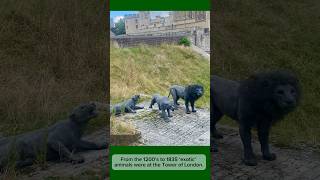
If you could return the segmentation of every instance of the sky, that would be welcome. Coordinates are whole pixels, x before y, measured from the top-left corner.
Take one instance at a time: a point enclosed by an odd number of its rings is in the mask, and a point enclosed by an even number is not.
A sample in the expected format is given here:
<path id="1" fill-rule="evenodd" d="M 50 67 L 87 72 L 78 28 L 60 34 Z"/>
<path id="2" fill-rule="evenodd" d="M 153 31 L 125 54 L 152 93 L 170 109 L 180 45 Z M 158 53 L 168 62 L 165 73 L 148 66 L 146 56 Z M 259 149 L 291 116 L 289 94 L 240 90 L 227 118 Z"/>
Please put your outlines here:
<path id="1" fill-rule="evenodd" d="M 127 14 L 136 14 L 139 12 L 137 11 L 111 11 L 110 13 L 110 17 L 113 18 L 113 19 L 115 23 L 117 22 Z M 151 18 L 154 18 L 156 16 L 167 16 L 169 15 L 169 11 L 150 11 L 151 13 Z"/>

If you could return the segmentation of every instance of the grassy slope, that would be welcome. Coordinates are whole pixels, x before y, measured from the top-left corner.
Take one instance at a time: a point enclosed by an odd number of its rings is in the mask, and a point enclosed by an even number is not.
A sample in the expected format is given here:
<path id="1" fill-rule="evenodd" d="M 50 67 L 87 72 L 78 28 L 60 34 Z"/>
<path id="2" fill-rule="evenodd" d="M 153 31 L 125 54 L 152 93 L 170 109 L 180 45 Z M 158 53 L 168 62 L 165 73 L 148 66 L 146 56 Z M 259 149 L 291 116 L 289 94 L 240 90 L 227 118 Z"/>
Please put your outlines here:
<path id="1" fill-rule="evenodd" d="M 277 1 L 247 0 L 227 0 L 225 1 L 216 1 L 214 7 L 215 11 L 213 21 L 214 26 L 213 39 L 215 55 L 212 62 L 214 73 L 228 78 L 241 79 L 254 72 L 272 69 L 289 69 L 297 73 L 302 83 L 303 93 L 303 98 L 300 106 L 297 111 L 288 116 L 286 119 L 275 126 L 272 133 L 274 141 L 281 145 L 294 145 L 301 142 L 308 143 L 319 146 L 320 142 L 320 123 L 319 119 L 320 115 L 320 83 L 318 78 L 320 74 L 320 35 L 319 31 L 320 27 L 320 15 L 319 11 L 320 7 L 320 1 L 306 0 L 295 0 L 289 1 L 281 0 Z M 225 121 L 227 124 L 231 121 Z"/>
<path id="2" fill-rule="evenodd" d="M 134 94 L 142 93 L 150 95 L 157 93 L 167 96 L 169 87 L 174 84 L 178 84 L 185 85 L 195 83 L 203 84 L 205 90 L 205 94 L 195 105 L 209 107 L 209 100 L 210 96 L 209 89 L 209 80 L 210 72 L 209 61 L 205 59 L 201 56 L 193 52 L 191 49 L 180 46 L 166 45 L 161 45 L 160 47 L 138 46 L 140 47 L 118 49 L 120 48 L 111 47 L 110 73 L 111 89 L 110 87 L 111 103 L 118 102 L 130 97 Z"/>
<path id="3" fill-rule="evenodd" d="M 31 0 L 27 1 L 13 0 L 0 0 L 0 7 L 0 120 L 0 132 L 1 136 L 13 135 L 39 128 L 49 125 L 59 120 L 65 119 L 72 108 L 81 103 L 89 101 L 104 101 L 106 94 L 106 41 L 106 28 L 102 22 L 104 18 L 103 0 L 96 1 L 60 0 Z M 20 172 L 9 167 L 0 175 L 0 179 L 20 179 L 16 177 Z M 106 116 L 101 116 L 90 123 L 90 131 L 97 127 L 106 126 Z"/>
<path id="4" fill-rule="evenodd" d="M 0 79 L 1 84 L 0 89 L 1 94 L 0 99 L 0 132 L 5 135 L 10 135 L 42 127 L 65 118 L 72 108 L 80 103 L 96 100 L 101 101 L 105 98 L 106 92 L 106 59 L 106 32 L 103 21 L 103 0 L 96 2 L 87 1 L 41 0 L 22 1 L 16 0 L 1 0 L 0 5 Z M 99 121 L 101 125 L 106 123 L 105 118 Z"/>

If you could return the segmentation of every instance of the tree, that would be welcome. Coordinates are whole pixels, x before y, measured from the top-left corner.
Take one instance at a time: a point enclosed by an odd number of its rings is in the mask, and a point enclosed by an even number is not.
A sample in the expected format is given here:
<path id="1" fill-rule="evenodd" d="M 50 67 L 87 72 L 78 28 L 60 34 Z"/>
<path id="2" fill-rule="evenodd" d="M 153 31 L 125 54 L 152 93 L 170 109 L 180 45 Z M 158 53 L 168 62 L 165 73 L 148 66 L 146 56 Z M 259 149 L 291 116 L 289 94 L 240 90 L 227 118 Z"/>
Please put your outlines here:
<path id="1" fill-rule="evenodd" d="M 124 19 L 120 19 L 116 24 L 115 22 L 115 27 L 111 28 L 111 30 L 114 34 L 115 32 L 115 35 L 121 35 L 126 33 L 125 30 L 125 24 Z"/>

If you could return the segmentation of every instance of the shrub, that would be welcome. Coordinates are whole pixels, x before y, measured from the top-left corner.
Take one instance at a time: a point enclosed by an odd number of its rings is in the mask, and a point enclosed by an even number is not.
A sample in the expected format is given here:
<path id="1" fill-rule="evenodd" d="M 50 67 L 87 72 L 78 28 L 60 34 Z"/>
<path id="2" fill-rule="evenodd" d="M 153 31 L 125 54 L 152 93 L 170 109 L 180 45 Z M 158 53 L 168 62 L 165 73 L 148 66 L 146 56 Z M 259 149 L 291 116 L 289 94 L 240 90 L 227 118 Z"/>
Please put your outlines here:
<path id="1" fill-rule="evenodd" d="M 178 45 L 179 43 L 179 45 L 190 46 L 191 44 L 190 40 L 186 37 L 182 37 L 179 41 Z"/>

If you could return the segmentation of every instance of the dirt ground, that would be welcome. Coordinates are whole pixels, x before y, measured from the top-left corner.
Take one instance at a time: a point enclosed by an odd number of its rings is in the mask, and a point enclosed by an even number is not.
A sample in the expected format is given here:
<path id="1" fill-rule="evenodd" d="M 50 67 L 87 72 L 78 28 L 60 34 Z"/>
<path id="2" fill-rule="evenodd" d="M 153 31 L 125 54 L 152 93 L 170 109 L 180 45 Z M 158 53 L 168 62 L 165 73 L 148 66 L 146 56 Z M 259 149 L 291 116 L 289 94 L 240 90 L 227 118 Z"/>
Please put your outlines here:
<path id="1" fill-rule="evenodd" d="M 273 161 L 266 161 L 261 159 L 260 146 L 256 138 L 253 143 L 254 150 L 258 158 L 258 165 L 254 167 L 245 166 L 241 161 L 242 147 L 241 141 L 237 129 L 224 126 L 219 128 L 220 132 L 224 133 L 224 138 L 218 141 L 219 149 L 219 153 L 212 153 L 212 157 L 211 161 L 212 165 L 212 180 L 230 180 L 234 179 L 239 180 L 316 180 L 320 179 L 320 155 L 314 152 L 310 149 L 299 150 L 279 148 L 271 146 L 271 150 L 277 155 L 277 160 Z"/>
<path id="2" fill-rule="evenodd" d="M 48 162 L 47 167 L 43 169 L 38 165 L 34 165 L 23 169 L 22 175 L 18 176 L 17 179 L 35 180 L 39 179 L 40 180 L 52 180 L 50 179 L 58 180 L 62 179 L 64 180 L 75 179 L 79 180 L 86 179 L 104 179 L 109 176 L 108 165 L 108 150 L 98 150 L 82 152 L 79 154 L 85 158 L 85 162 L 78 164 L 72 164 L 64 162 Z M 107 142 L 107 132 L 105 128 L 95 132 L 89 135 L 84 137 L 84 139 L 89 140 L 93 142 Z"/>
<path id="3" fill-rule="evenodd" d="M 254 150 L 258 158 L 258 165 L 254 167 L 245 166 L 241 161 L 242 146 L 237 129 L 224 126 L 219 126 L 218 128 L 224 135 L 223 139 L 217 141 L 219 148 L 219 152 L 215 153 L 212 153 L 211 166 L 212 180 L 289 180 L 315 180 L 320 179 L 320 155 L 312 150 L 307 148 L 303 150 L 299 149 L 288 149 L 271 146 L 271 150 L 277 154 L 277 160 L 273 161 L 266 161 L 261 159 L 260 146 L 257 140 L 253 138 L 253 144 Z M 21 179 L 109 179 L 109 170 L 108 150 L 100 150 L 98 151 L 92 151 L 82 152 L 81 155 L 85 157 L 85 162 L 81 164 L 77 164 L 73 165 L 69 163 L 61 163 L 49 162 L 46 168 L 42 169 L 37 165 L 32 166 L 25 169 L 23 175 L 18 178 Z M 97 142 L 107 140 L 107 132 L 104 130 L 99 130 L 85 137 L 85 139 Z M 140 142 L 146 141 L 146 139 L 143 140 L 143 135 Z"/>

